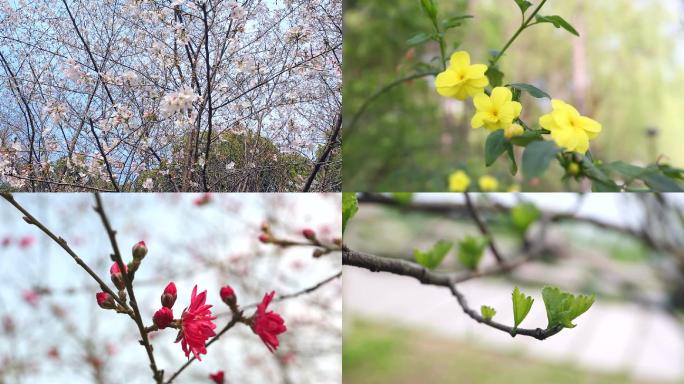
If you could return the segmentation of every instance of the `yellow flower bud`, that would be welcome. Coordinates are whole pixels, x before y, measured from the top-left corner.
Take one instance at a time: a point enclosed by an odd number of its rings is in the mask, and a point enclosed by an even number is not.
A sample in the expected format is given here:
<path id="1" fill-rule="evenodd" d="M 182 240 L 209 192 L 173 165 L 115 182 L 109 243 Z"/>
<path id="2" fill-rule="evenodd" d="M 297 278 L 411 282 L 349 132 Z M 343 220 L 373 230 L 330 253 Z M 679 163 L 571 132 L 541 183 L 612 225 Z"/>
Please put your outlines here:
<path id="1" fill-rule="evenodd" d="M 467 191 L 467 190 L 470 185 L 471 181 L 467 174 L 463 171 L 459 170 L 450 175 L 449 180 L 449 190 L 452 192 L 463 192 Z"/>
<path id="2" fill-rule="evenodd" d="M 504 136 L 508 139 L 510 139 L 521 135 L 525 132 L 522 126 L 518 124 L 511 124 L 511 125 L 504 129 Z"/>

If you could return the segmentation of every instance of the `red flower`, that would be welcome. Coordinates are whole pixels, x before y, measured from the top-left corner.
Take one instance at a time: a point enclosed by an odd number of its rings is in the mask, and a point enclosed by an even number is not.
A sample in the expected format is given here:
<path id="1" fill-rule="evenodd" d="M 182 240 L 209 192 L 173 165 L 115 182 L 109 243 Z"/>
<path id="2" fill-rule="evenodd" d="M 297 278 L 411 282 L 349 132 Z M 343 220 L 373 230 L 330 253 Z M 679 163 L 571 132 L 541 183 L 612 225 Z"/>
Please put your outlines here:
<path id="1" fill-rule="evenodd" d="M 157 311 L 153 316 L 153 322 L 159 329 L 163 329 L 167 327 L 173 320 L 173 313 L 171 309 L 166 307 L 163 307 Z"/>
<path id="2" fill-rule="evenodd" d="M 265 234 L 261 234 L 258 238 L 260 242 L 265 243 L 269 243 L 271 240 L 269 235 Z"/>
<path id="3" fill-rule="evenodd" d="M 219 384 L 223 384 L 224 382 L 224 371 L 219 371 L 217 372 L 209 375 L 210 379 L 213 380 L 214 383 Z"/>
<path id="4" fill-rule="evenodd" d="M 182 348 L 187 358 L 191 353 L 201 362 L 200 354 L 206 354 L 206 340 L 210 337 L 215 336 L 214 330 L 217 326 L 211 321 L 217 318 L 212 315 L 210 309 L 213 306 L 205 304 L 206 298 L 206 290 L 197 295 L 197 286 L 195 286 L 192 292 L 190 306 L 183 311 L 181 318 L 181 329 L 178 335 L 176 342 L 181 341 Z"/>
<path id="5" fill-rule="evenodd" d="M 166 287 L 161 297 L 161 305 L 168 308 L 172 308 L 176 300 L 177 296 L 177 290 L 174 282 L 170 282 Z"/>
<path id="6" fill-rule="evenodd" d="M 272 300 L 275 294 L 275 290 L 270 293 L 265 295 L 261 303 L 257 306 L 257 310 L 253 318 L 252 327 L 253 332 L 258 335 L 271 352 L 275 351 L 279 345 L 278 335 L 285 332 L 287 330 L 284 321 L 280 315 L 272 311 L 267 311 L 267 307 Z"/>
<path id="7" fill-rule="evenodd" d="M 106 292 L 98 292 L 96 295 L 96 299 L 99 306 L 104 309 L 111 309 L 115 308 L 116 305 L 112 296 Z"/>

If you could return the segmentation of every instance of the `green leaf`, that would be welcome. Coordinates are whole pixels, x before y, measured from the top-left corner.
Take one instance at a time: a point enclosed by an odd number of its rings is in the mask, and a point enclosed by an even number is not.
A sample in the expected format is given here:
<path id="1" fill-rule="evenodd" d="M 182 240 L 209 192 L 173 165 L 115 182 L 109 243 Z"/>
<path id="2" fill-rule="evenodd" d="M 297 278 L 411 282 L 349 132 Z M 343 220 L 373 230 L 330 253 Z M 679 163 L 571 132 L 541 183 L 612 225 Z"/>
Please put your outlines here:
<path id="1" fill-rule="evenodd" d="M 567 328 L 574 328 L 576 325 L 571 322 L 585 312 L 591 307 L 595 300 L 595 295 L 590 296 L 582 295 L 575 296 L 570 293 L 561 291 L 558 287 L 545 287 L 542 291 L 542 295 L 545 305 L 547 313 L 548 323 L 547 329 L 560 325 Z"/>
<path id="2" fill-rule="evenodd" d="M 575 28 L 564 19 L 560 16 L 556 15 L 550 16 L 545 16 L 537 15 L 535 20 L 539 23 L 549 23 L 553 24 L 557 28 L 562 28 L 571 33 L 579 37 L 579 33 L 575 29 Z"/>
<path id="3" fill-rule="evenodd" d="M 444 30 L 448 30 L 462 25 L 464 21 L 474 17 L 471 15 L 460 15 L 462 16 L 457 16 L 446 19 L 441 22 L 442 26 Z"/>
<path id="4" fill-rule="evenodd" d="M 515 156 L 513 149 L 513 145 L 509 142 L 507 148 L 506 148 L 509 159 L 511 163 L 509 168 L 512 175 L 514 176 L 518 173 L 518 168 Z"/>
<path id="5" fill-rule="evenodd" d="M 515 0 L 516 3 L 520 9 L 523 14 L 524 14 L 529 7 L 533 5 L 532 4 L 530 1 L 524 0 Z"/>
<path id="6" fill-rule="evenodd" d="M 531 296 L 527 296 L 524 294 L 516 287 L 512 293 L 512 297 L 514 317 L 514 329 L 517 329 L 519 325 L 525 318 L 529 312 L 534 301 L 534 300 Z"/>
<path id="7" fill-rule="evenodd" d="M 494 87 L 501 86 L 503 82 L 504 73 L 499 70 L 498 66 L 489 66 L 489 67 L 485 73 L 485 74 L 489 80 L 491 86 Z"/>
<path id="8" fill-rule="evenodd" d="M 616 172 L 630 179 L 637 178 L 645 172 L 647 172 L 645 168 L 640 167 L 625 163 L 621 161 L 617 161 L 604 166 L 602 167 L 610 172 Z"/>
<path id="9" fill-rule="evenodd" d="M 430 269 L 434 269 L 441 264 L 442 261 L 452 247 L 454 243 L 441 240 L 430 249 L 426 251 L 422 251 L 418 249 L 414 249 L 414 257 L 418 263 L 426 268 Z"/>
<path id="10" fill-rule="evenodd" d="M 407 205 L 411 203 L 413 197 L 413 193 L 407 192 L 393 192 L 392 195 L 393 199 L 397 202 L 402 205 Z"/>
<path id="11" fill-rule="evenodd" d="M 432 35 L 424 32 L 422 32 L 415 35 L 409 39 L 407 40 L 407 44 L 412 46 L 421 44 L 426 42 L 432 39 Z"/>
<path id="12" fill-rule="evenodd" d="M 483 255 L 484 251 L 488 244 L 488 240 L 482 237 L 467 236 L 459 242 L 459 248 L 458 257 L 460 262 L 467 268 L 471 270 L 476 270 Z"/>
<path id="13" fill-rule="evenodd" d="M 437 7 L 434 2 L 434 0 L 421 0 L 421 6 L 425 13 L 432 19 L 436 19 L 437 13 Z"/>
<path id="14" fill-rule="evenodd" d="M 510 144 L 504 135 L 504 130 L 499 129 L 493 132 L 487 137 L 485 145 L 485 158 L 487 167 L 491 166 L 507 149 L 510 145 Z"/>
<path id="15" fill-rule="evenodd" d="M 344 234 L 348 220 L 352 218 L 356 214 L 358 210 L 358 203 L 356 193 L 352 192 L 343 192 L 342 201 L 342 230 Z"/>
<path id="16" fill-rule="evenodd" d="M 532 85 L 524 83 L 516 83 L 514 84 L 510 84 L 509 87 L 522 91 L 526 92 L 532 96 L 536 98 L 546 98 L 551 99 L 550 95 L 538 88 Z"/>
<path id="17" fill-rule="evenodd" d="M 640 177 L 640 179 L 644 181 L 648 187 L 654 191 L 661 192 L 680 192 L 684 191 L 680 185 L 674 180 L 664 175 L 657 172 L 650 172 Z"/>
<path id="18" fill-rule="evenodd" d="M 511 208 L 510 213 L 511 219 L 514 226 L 520 233 L 525 233 L 531 224 L 537 221 L 541 216 L 541 212 L 534 204 L 530 203 L 522 203 Z"/>
<path id="19" fill-rule="evenodd" d="M 491 320 L 496 314 L 496 310 L 494 308 L 487 306 L 483 305 L 482 307 L 481 305 L 481 313 L 483 318 L 487 320 Z"/>
<path id="20" fill-rule="evenodd" d="M 522 135 L 515 137 L 510 140 L 512 144 L 525 147 L 531 143 L 537 141 L 543 141 L 542 133 L 539 131 L 526 130 Z"/>
<path id="21" fill-rule="evenodd" d="M 523 153 L 522 162 L 522 169 L 524 177 L 528 179 L 541 176 L 548 168 L 551 161 L 560 150 L 553 141 L 536 141 L 529 144 Z"/>

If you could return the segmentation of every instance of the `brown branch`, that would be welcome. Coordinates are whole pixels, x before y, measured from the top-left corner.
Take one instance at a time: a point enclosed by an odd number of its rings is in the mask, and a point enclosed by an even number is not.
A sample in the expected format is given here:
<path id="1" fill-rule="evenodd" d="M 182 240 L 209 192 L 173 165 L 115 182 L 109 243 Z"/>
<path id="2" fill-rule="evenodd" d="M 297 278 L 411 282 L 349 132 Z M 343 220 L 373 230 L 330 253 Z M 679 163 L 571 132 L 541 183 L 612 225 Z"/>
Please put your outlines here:
<path id="1" fill-rule="evenodd" d="M 321 167 L 325 164 L 330 153 L 337 143 L 340 130 L 341 130 L 342 120 L 342 115 L 343 114 L 339 113 L 336 120 L 336 124 L 326 146 L 326 148 L 317 161 L 312 172 L 307 181 L 304 188 L 303 187 L 303 192 L 309 192 L 312 184 Z"/>
<path id="2" fill-rule="evenodd" d="M 116 192 L 121 192 L 117 182 L 113 175 L 112 168 L 107 158 L 107 155 L 104 150 L 102 146 L 96 133 L 92 119 L 89 119 L 89 123 L 91 128 L 91 131 L 95 139 L 98 149 L 102 156 L 105 163 L 109 178 L 115 188 Z"/>
<path id="3" fill-rule="evenodd" d="M 141 343 L 145 348 L 150 362 L 150 367 L 153 372 L 153 377 L 156 383 L 162 384 L 163 380 L 163 371 L 158 370 L 154 357 L 153 348 L 149 340 L 136 300 L 132 284 L 131 276 L 127 271 L 120 252 L 116 238 L 116 231 L 112 228 L 103 206 L 100 195 L 96 192 L 95 197 L 96 204 L 94 208 L 99 215 L 107 233 L 113 250 L 112 259 L 118 266 L 123 276 L 130 303 L 134 314 L 133 318 L 138 328 L 140 334 L 142 338 Z"/>
<path id="4" fill-rule="evenodd" d="M 457 289 L 456 284 L 466 278 L 459 278 L 457 275 L 431 271 L 419 265 L 402 260 L 395 260 L 354 251 L 344 247 L 342 258 L 343 265 L 348 265 L 366 269 L 372 272 L 385 272 L 403 276 L 412 277 L 424 284 L 444 287 L 448 288 L 466 314 L 476 321 L 505 332 L 512 336 L 521 335 L 532 337 L 539 340 L 543 340 L 560 332 L 563 327 L 556 327 L 548 329 L 525 329 L 521 328 L 515 329 L 509 326 L 484 318 L 477 312 L 469 307 L 463 294 Z M 499 268 L 496 273 L 502 272 L 507 269 Z"/>

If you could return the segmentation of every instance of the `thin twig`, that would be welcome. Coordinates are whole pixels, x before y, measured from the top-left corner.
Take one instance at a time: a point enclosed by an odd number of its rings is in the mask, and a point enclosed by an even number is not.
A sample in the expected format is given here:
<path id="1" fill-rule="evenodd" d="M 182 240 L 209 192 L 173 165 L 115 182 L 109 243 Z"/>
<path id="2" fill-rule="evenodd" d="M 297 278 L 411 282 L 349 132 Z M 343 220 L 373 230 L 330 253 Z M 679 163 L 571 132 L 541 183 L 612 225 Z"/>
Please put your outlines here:
<path id="1" fill-rule="evenodd" d="M 465 191 L 464 195 L 467 207 L 470 214 L 480 231 L 483 236 L 487 239 L 489 248 L 499 264 L 503 263 L 504 261 L 496 245 L 493 237 L 491 233 L 486 225 L 479 216 L 476 209 L 471 200 L 469 194 Z"/>
<path id="2" fill-rule="evenodd" d="M 99 215 L 107 233 L 113 250 L 112 260 L 116 262 L 123 276 L 130 303 L 134 314 L 134 319 L 142 339 L 141 344 L 145 347 L 148 357 L 155 382 L 161 384 L 163 381 L 163 371 L 158 370 L 154 357 L 153 348 L 149 340 L 137 303 L 130 276 L 123 261 L 116 238 L 116 231 L 112 228 L 103 206 L 100 195 L 96 192 L 95 197 L 96 204 L 94 209 Z"/>
<path id="3" fill-rule="evenodd" d="M 342 123 L 342 116 L 341 111 L 337 116 L 335 126 L 331 135 L 329 139 L 325 149 L 317 161 L 312 172 L 309 177 L 302 192 L 309 192 L 312 184 L 315 178 L 323 164 L 325 164 L 330 153 L 337 143 L 338 142 L 338 138 Z"/>

